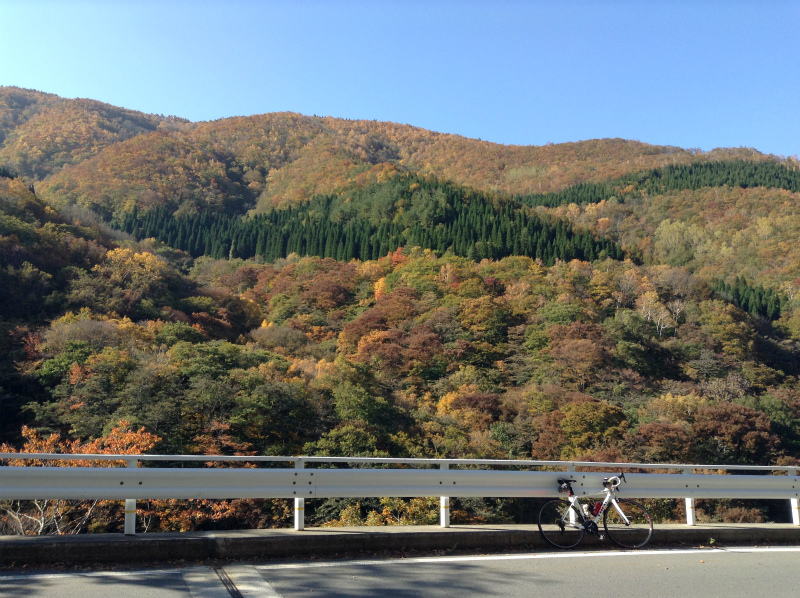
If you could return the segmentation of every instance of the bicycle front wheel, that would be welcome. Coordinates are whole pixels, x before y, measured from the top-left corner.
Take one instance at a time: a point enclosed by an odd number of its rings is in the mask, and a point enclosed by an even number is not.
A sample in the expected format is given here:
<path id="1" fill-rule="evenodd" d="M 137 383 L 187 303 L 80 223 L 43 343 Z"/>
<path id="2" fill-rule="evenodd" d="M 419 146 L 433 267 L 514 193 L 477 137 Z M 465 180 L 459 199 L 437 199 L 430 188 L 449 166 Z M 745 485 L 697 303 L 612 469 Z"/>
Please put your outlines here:
<path id="1" fill-rule="evenodd" d="M 648 543 L 651 537 L 653 529 L 652 519 L 644 506 L 637 502 L 626 499 L 617 500 L 619 509 L 624 513 L 629 523 L 624 520 L 614 504 L 609 505 L 604 514 L 603 523 L 606 532 L 609 539 L 620 547 L 632 549 L 642 547 Z"/>
<path id="2" fill-rule="evenodd" d="M 571 548 L 577 545 L 583 538 L 585 531 L 582 523 L 582 519 L 575 508 L 567 501 L 560 499 L 555 499 L 546 503 L 540 510 L 538 521 L 539 530 L 545 540 L 550 544 L 558 548 Z"/>

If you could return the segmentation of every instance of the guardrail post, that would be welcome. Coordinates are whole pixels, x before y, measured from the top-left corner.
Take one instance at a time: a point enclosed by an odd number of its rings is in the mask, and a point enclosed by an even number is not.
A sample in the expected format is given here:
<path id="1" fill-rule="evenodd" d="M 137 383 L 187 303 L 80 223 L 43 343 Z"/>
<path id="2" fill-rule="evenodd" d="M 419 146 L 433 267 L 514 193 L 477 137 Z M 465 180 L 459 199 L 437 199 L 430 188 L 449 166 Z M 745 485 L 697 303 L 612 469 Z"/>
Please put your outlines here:
<path id="1" fill-rule="evenodd" d="M 125 503 L 124 512 L 125 516 L 124 523 L 124 535 L 129 536 L 135 535 L 136 523 L 136 499 L 125 499 Z M 138 460 L 134 459 L 128 459 L 126 462 L 126 467 L 131 468 L 136 468 L 137 466 Z"/>
<path id="2" fill-rule="evenodd" d="M 696 526 L 695 498 L 685 498 L 686 514 L 686 524 L 689 526 Z"/>
<path id="3" fill-rule="evenodd" d="M 305 498 L 294 498 L 294 529 L 297 531 L 302 531 L 305 527 L 304 515 L 305 505 Z M 295 460 L 295 469 L 300 470 L 304 468 L 304 463 L 301 459 Z"/>
<path id="4" fill-rule="evenodd" d="M 796 498 L 790 499 L 792 519 L 792 523 L 796 526 L 800 526 L 800 499 Z M 800 474 L 800 470 L 793 471 L 789 470 L 786 475 L 792 475 L 796 476 Z"/>
<path id="5" fill-rule="evenodd" d="M 450 497 L 446 496 L 440 496 L 440 526 L 443 528 L 450 528 Z M 440 471 L 445 471 L 449 469 L 449 463 L 440 463 Z"/>
<path id="6" fill-rule="evenodd" d="M 685 498 L 686 518 L 686 522 L 688 526 L 696 526 L 695 498 Z M 692 473 L 691 468 L 684 468 L 683 473 L 688 475 Z"/>

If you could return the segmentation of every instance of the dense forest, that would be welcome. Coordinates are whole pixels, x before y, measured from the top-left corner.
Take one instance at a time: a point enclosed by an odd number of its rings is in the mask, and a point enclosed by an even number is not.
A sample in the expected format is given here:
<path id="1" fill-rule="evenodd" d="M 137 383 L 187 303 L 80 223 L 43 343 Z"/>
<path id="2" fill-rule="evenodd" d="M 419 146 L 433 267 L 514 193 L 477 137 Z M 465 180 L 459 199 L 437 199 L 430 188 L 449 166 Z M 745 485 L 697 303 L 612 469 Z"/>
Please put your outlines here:
<path id="1" fill-rule="evenodd" d="M 73 101 L 13 88 L 0 88 L 0 442 L 4 451 L 523 458 L 736 464 L 800 464 L 800 273 L 797 163 L 740 150 L 691 151 L 613 140 L 530 148 L 508 148 L 392 124 L 281 115 L 198 123 L 128 112 L 87 100 Z M 139 519 L 152 531 L 288 525 L 293 514 L 288 501 L 148 501 Z M 54 533 L 119 530 L 121 506 L 112 501 L 94 505 L 61 501 L 23 525 L 26 503 L 0 502 L 0 533 Z M 436 502 L 388 500 L 310 501 L 309 523 L 410 523 L 436 519 Z M 529 515 L 523 500 L 455 500 L 452 519 L 467 522 L 525 521 Z M 708 501 L 699 507 L 701 521 L 785 520 L 783 507 L 761 502 Z M 672 501 L 650 502 L 659 521 L 679 520 L 683 506 Z M 36 157 L 22 146 L 30 129 L 46 139 Z M 56 116 L 83 113 L 55 139 Z"/>
<path id="2" fill-rule="evenodd" d="M 794 192 L 800 192 L 800 170 L 772 162 L 720 161 L 667 166 L 640 173 L 633 173 L 612 181 L 600 183 L 580 183 L 556 192 L 520 196 L 518 200 L 527 205 L 554 207 L 567 204 L 594 204 L 614 198 L 621 200 L 633 194 L 651 196 L 663 194 L 668 191 L 689 189 L 694 190 L 726 186 L 744 188 L 757 187 L 785 189 Z"/>
<path id="3" fill-rule="evenodd" d="M 556 260 L 583 259 L 591 261 L 607 255 L 621 260 L 622 252 L 612 241 L 594 238 L 588 230 L 576 231 L 564 220 L 554 222 L 523 209 L 512 201 L 499 201 L 482 193 L 418 176 L 398 176 L 389 181 L 351 190 L 344 195 L 319 196 L 298 206 L 272 210 L 246 220 L 205 212 L 179 217 L 162 207 L 148 211 L 141 218 L 135 208 L 119 226 L 137 238 L 154 238 L 194 256 L 257 258 L 270 261 L 293 254 L 331 257 L 339 261 L 354 259 L 374 260 L 402 246 L 415 246 L 477 259 L 522 255 L 539 259 L 550 265 Z"/>

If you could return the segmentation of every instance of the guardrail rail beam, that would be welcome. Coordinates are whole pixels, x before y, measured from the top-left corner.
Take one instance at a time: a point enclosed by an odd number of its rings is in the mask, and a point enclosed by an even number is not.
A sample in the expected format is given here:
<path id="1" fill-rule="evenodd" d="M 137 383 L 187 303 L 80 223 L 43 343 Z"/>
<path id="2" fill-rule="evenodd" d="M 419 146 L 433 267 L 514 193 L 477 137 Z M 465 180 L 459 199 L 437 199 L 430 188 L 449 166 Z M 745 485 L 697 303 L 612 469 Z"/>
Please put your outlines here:
<path id="1" fill-rule="evenodd" d="M 305 527 L 305 506 L 307 498 L 364 497 L 440 497 L 440 526 L 449 528 L 451 497 L 557 497 L 557 480 L 566 474 L 552 469 L 561 468 L 574 480 L 573 489 L 578 496 L 600 495 L 604 477 L 629 469 L 677 470 L 681 473 L 628 473 L 620 492 L 624 497 L 685 499 L 687 525 L 695 525 L 695 499 L 763 499 L 790 500 L 792 524 L 800 527 L 800 470 L 796 467 L 528 461 L 524 460 L 417 459 L 334 457 L 241 457 L 193 455 L 81 455 L 0 453 L 0 460 L 124 461 L 127 467 L 56 467 L 0 466 L 0 499 L 13 500 L 46 499 L 84 500 L 105 499 L 125 501 L 125 535 L 136 534 L 136 499 L 196 499 L 275 498 L 294 499 L 294 529 L 300 531 Z M 179 461 L 283 462 L 293 466 L 272 468 L 150 468 L 141 466 L 146 461 Z M 313 463 L 397 464 L 423 467 L 427 469 L 400 468 L 316 469 L 307 466 Z M 505 466 L 516 470 L 452 469 L 451 465 Z M 720 471 L 735 472 L 731 475 L 701 475 L 694 471 Z M 521 471 L 519 467 L 546 467 L 550 471 Z M 736 471 L 767 474 L 782 473 L 786 475 L 735 475 Z"/>

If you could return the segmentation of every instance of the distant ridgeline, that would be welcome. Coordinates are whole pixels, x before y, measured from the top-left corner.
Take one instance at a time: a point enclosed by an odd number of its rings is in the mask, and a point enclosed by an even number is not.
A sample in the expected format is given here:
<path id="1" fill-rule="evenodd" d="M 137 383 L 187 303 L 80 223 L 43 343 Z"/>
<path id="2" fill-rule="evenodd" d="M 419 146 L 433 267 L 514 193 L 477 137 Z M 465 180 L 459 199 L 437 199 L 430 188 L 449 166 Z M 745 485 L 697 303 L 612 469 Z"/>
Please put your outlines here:
<path id="1" fill-rule="evenodd" d="M 756 287 L 750 285 L 741 277 L 737 277 L 733 285 L 720 281 L 713 282 L 710 286 L 716 296 L 733 304 L 752 315 L 759 315 L 773 321 L 780 317 L 782 308 L 788 299 L 784 296 L 780 295 L 771 289 L 765 288 L 760 285 Z"/>
<path id="2" fill-rule="evenodd" d="M 735 161 L 703 162 L 663 167 L 640 173 L 634 173 L 605 183 L 583 183 L 571 186 L 561 191 L 539 194 L 519 195 L 514 198 L 524 205 L 553 207 L 573 203 L 578 204 L 595 203 L 615 197 L 621 200 L 632 193 L 661 194 L 671 190 L 696 189 L 725 186 L 746 188 L 755 187 L 780 188 L 800 193 L 800 171 L 772 161 L 756 162 L 739 160 Z"/>
<path id="3" fill-rule="evenodd" d="M 408 175 L 361 189 L 354 189 L 344 194 L 316 196 L 309 202 L 245 219 L 207 212 L 176 218 L 168 207 L 150 210 L 143 214 L 132 212 L 117 226 L 139 239 L 153 237 L 175 248 L 183 249 L 195 257 L 206 255 L 216 258 L 260 256 L 269 261 L 294 253 L 333 258 L 340 261 L 352 259 L 374 260 L 401 246 L 417 246 L 477 259 L 524 255 L 552 264 L 557 259 L 594 260 L 605 256 L 622 260 L 623 254 L 619 246 L 607 239 L 597 239 L 588 231 L 575 230 L 567 221 L 542 219 L 516 201 L 505 198 L 497 198 L 450 183 Z"/>

